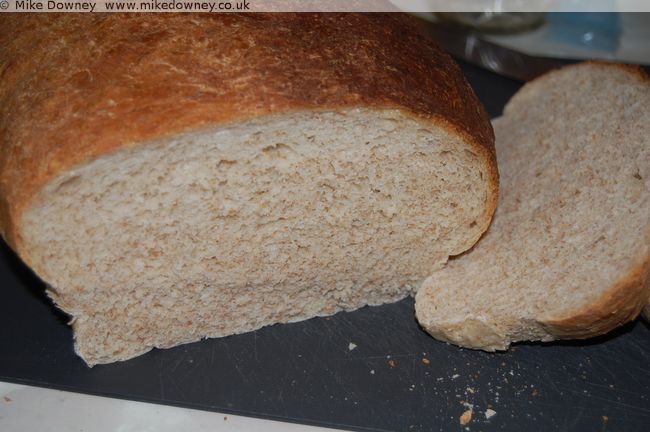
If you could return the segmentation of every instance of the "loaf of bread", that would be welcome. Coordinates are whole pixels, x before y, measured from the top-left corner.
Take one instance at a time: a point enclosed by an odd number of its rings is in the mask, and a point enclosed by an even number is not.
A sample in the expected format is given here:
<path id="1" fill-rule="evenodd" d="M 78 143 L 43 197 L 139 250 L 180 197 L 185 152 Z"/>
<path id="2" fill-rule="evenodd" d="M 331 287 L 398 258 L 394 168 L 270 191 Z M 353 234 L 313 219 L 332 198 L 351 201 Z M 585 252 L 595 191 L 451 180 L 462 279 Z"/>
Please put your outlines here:
<path id="1" fill-rule="evenodd" d="M 503 116 L 494 122 L 501 180 L 500 198 L 494 220 L 486 235 L 470 252 L 450 261 L 444 268 L 430 276 L 416 295 L 416 314 L 421 325 L 436 338 L 467 347 L 491 351 L 505 349 L 515 341 L 586 338 L 604 333 L 637 317 L 649 298 L 650 284 L 650 81 L 641 69 L 604 63 L 592 62 L 568 67 L 549 73 L 526 85 L 507 104 Z"/>
<path id="2" fill-rule="evenodd" d="M 77 353 L 90 365 L 127 359 L 155 348 L 248 331 L 275 323 L 288 322 L 394 301 L 411 294 L 434 269 L 473 245 L 489 225 L 496 204 L 498 181 L 492 130 L 488 117 L 455 63 L 429 41 L 409 18 L 401 15 L 315 14 L 189 15 L 10 14 L 0 18 L 0 232 L 18 254 L 49 286 L 48 295 L 71 317 Z"/>

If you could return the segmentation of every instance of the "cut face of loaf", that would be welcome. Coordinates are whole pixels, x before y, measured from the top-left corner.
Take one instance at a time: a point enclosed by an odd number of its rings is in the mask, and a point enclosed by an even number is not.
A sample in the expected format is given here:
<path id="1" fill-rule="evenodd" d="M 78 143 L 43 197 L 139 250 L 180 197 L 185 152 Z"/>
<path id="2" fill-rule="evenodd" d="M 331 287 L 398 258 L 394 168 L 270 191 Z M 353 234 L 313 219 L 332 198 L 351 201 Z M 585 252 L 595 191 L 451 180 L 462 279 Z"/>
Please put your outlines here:
<path id="1" fill-rule="evenodd" d="M 52 287 L 50 294 L 57 304 L 73 317 L 77 352 L 91 364 L 123 359 L 143 353 L 153 347 L 166 347 L 203 338 L 243 332 L 278 322 L 288 322 L 398 300 L 415 290 L 433 269 L 443 264 L 449 255 L 469 249 L 486 227 L 485 207 L 491 193 L 485 180 L 489 171 L 461 139 L 434 125 L 425 125 L 396 111 L 355 110 L 332 112 L 305 112 L 265 118 L 160 140 L 107 155 L 58 175 L 41 190 L 24 214 L 22 224 L 25 248 L 30 251 L 30 263 Z"/>
<path id="2" fill-rule="evenodd" d="M 586 63 L 552 72 L 526 85 L 507 105 L 503 116 L 494 122 L 501 179 L 500 199 L 493 223 L 486 234 L 470 252 L 450 261 L 445 267 L 428 278 L 416 296 L 416 314 L 421 325 L 436 338 L 466 347 L 491 351 L 505 349 L 513 342 L 525 340 L 548 341 L 561 338 L 585 338 L 604 333 L 636 317 L 648 300 L 650 283 L 650 86 L 647 76 L 638 69 L 600 63 Z"/>

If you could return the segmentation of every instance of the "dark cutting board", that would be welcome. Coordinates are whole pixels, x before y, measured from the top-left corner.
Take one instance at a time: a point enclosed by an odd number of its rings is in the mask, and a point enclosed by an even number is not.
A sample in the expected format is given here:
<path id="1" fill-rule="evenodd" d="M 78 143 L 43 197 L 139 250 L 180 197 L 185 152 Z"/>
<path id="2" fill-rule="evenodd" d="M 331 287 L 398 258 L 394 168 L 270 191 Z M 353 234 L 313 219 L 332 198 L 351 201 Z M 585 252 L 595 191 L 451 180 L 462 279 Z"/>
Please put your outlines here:
<path id="1" fill-rule="evenodd" d="M 471 403 L 474 411 L 469 430 L 650 431 L 650 329 L 645 322 L 635 322 L 607 336 L 585 342 L 564 342 L 548 344 L 520 344 L 505 353 L 492 354 L 462 349 L 435 341 L 420 330 L 414 318 L 412 298 L 393 304 L 285 325 L 276 325 L 246 334 L 219 339 L 207 340 L 166 350 L 156 350 L 130 361 L 87 368 L 72 350 L 72 332 L 65 324 L 67 317 L 53 308 L 44 294 L 44 286 L 2 242 L 0 246 L 0 282 L 2 293 L 0 305 L 0 379 L 10 381 L 87 393 L 356 430 L 409 431 L 460 430 L 459 418 Z M 491 115 L 498 115 L 509 98 L 521 84 L 465 64 L 462 68 Z M 489 421 L 484 414 L 487 407 L 497 412 Z"/>

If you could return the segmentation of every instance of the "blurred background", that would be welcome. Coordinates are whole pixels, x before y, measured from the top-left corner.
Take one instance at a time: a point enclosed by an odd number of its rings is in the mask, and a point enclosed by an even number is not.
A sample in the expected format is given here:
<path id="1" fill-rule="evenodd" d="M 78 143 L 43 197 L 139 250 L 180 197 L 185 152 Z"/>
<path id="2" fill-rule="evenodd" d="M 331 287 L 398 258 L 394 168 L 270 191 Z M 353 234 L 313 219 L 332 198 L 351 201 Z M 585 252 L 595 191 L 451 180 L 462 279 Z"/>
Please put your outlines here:
<path id="1" fill-rule="evenodd" d="M 650 13 L 598 13 L 564 12 L 544 13 L 468 12 L 448 13 L 416 13 L 423 21 L 427 29 L 440 45 L 455 57 L 511 78 L 527 81 L 555 67 L 578 60 L 594 59 L 612 60 L 650 66 Z"/>

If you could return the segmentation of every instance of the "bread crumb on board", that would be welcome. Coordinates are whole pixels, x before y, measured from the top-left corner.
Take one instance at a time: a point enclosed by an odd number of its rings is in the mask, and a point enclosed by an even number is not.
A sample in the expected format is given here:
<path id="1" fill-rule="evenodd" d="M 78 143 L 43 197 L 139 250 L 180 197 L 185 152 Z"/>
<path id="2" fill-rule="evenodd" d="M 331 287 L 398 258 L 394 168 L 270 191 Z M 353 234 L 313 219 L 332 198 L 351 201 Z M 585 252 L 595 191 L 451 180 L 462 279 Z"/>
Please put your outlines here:
<path id="1" fill-rule="evenodd" d="M 395 360 L 392 359 L 388 361 L 388 365 L 392 368 L 393 368 L 397 365 L 396 364 Z"/>
<path id="2" fill-rule="evenodd" d="M 429 365 L 430 364 L 430 360 L 429 359 L 425 357 L 425 358 L 422 359 L 422 363 L 426 365 Z"/>
<path id="3" fill-rule="evenodd" d="M 12 399 L 7 396 L 4 396 L 4 400 L 7 404 L 8 403 L 12 402 Z"/>
<path id="4" fill-rule="evenodd" d="M 491 419 L 495 414 L 496 416 L 496 411 L 488 408 L 488 409 L 485 410 L 485 417 L 487 420 Z"/>
<path id="5" fill-rule="evenodd" d="M 349 351 L 355 350 L 353 349 L 357 348 L 357 345 L 355 343 L 351 342 L 350 342 L 348 346 Z"/>
<path id="6" fill-rule="evenodd" d="M 464 426 L 468 424 L 472 419 L 472 411 L 471 409 L 467 409 L 460 417 L 459 420 L 460 424 Z"/>

